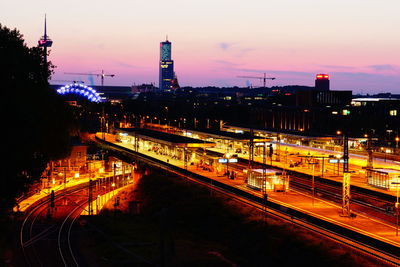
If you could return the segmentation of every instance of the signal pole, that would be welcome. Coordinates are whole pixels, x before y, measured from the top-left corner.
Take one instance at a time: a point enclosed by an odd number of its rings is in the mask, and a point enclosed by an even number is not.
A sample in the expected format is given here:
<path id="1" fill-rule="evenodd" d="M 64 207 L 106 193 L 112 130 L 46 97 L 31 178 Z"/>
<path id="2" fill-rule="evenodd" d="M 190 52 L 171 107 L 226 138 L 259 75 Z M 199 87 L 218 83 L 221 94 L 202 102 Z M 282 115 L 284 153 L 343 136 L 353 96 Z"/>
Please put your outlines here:
<path id="1" fill-rule="evenodd" d="M 88 214 L 89 216 L 92 215 L 93 210 L 92 207 L 92 199 L 93 199 L 92 195 L 93 191 L 93 182 L 91 178 L 89 181 L 88 198 Z"/>

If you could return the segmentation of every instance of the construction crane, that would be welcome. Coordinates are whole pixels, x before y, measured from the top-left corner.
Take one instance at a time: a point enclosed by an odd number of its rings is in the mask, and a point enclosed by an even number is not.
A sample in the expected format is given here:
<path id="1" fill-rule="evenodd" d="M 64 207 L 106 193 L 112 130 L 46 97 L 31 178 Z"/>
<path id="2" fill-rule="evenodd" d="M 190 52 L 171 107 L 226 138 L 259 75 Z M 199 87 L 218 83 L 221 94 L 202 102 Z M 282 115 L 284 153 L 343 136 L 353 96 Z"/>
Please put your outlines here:
<path id="1" fill-rule="evenodd" d="M 84 81 L 76 80 L 50 80 L 50 82 L 65 82 L 80 83 L 84 83 Z"/>
<path id="2" fill-rule="evenodd" d="M 103 88 L 104 84 L 104 78 L 107 77 L 113 77 L 116 75 L 114 74 L 106 74 L 105 75 L 104 70 L 102 70 L 101 73 L 70 73 L 66 72 L 63 74 L 72 75 L 94 75 L 101 78 L 101 85 Z"/>
<path id="3" fill-rule="evenodd" d="M 267 79 L 271 80 L 275 80 L 277 78 L 273 77 L 266 77 L 266 73 L 264 73 L 263 77 L 255 76 L 236 76 L 239 78 L 246 78 L 255 79 L 259 79 L 263 81 L 263 86 L 265 89 L 266 85 L 266 81 Z"/>

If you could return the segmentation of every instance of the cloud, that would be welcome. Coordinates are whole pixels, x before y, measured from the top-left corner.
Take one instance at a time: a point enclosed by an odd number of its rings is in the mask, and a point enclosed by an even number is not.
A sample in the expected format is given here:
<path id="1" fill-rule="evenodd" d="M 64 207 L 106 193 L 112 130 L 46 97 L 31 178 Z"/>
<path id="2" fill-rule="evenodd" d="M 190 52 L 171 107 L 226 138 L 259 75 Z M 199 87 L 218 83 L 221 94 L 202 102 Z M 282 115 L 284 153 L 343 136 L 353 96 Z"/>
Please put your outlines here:
<path id="1" fill-rule="evenodd" d="M 283 75 L 302 76 L 310 76 L 314 77 L 315 73 L 298 71 L 292 71 L 280 70 L 262 69 L 241 68 L 236 68 L 237 71 L 255 73 L 261 73 L 274 74 Z"/>
<path id="2" fill-rule="evenodd" d="M 224 65 L 228 67 L 238 66 L 241 65 L 241 64 L 228 61 L 224 60 L 214 60 L 214 62 L 219 64 Z"/>
<path id="3" fill-rule="evenodd" d="M 399 68 L 397 66 L 389 64 L 378 64 L 376 65 L 372 65 L 366 66 L 369 68 L 375 71 L 395 71 Z"/>
<path id="4" fill-rule="evenodd" d="M 223 50 L 226 51 L 231 48 L 234 44 L 235 43 L 220 42 L 219 44 L 218 42 L 218 47 Z"/>
<path id="5" fill-rule="evenodd" d="M 330 69 L 346 69 L 350 70 L 351 69 L 355 69 L 355 67 L 353 66 L 337 65 L 317 65 L 318 67 Z"/>
<path id="6" fill-rule="evenodd" d="M 140 66 L 134 65 L 129 63 L 118 61 L 113 62 L 118 66 L 131 69 L 133 68 L 135 68 L 133 69 L 140 68 Z"/>

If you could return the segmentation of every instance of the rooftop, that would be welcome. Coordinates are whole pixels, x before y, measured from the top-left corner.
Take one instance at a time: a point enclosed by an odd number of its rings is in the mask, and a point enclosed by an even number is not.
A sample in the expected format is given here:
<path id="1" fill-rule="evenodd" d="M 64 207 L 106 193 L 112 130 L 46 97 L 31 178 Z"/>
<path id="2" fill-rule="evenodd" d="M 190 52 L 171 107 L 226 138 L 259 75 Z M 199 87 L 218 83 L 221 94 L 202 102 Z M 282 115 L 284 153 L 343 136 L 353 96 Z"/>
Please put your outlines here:
<path id="1" fill-rule="evenodd" d="M 120 128 L 119 131 L 128 133 L 130 135 L 136 135 L 140 138 L 158 143 L 165 144 L 170 146 L 185 147 L 211 147 L 215 146 L 215 143 L 201 140 L 182 136 L 163 132 L 146 129 L 140 128 Z"/>

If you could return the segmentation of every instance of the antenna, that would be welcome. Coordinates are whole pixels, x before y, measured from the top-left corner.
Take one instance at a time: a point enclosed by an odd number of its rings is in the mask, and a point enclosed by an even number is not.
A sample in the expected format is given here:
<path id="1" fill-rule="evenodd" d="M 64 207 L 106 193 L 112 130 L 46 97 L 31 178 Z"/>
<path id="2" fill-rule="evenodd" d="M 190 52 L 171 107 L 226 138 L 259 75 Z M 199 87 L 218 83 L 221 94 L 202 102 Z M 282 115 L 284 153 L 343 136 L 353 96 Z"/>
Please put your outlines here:
<path id="1" fill-rule="evenodd" d="M 45 13 L 44 26 L 44 38 L 47 39 L 47 26 L 46 23 L 47 25 L 46 20 L 46 15 Z"/>

